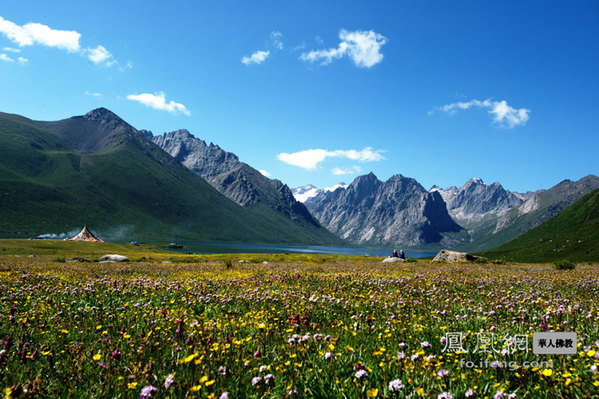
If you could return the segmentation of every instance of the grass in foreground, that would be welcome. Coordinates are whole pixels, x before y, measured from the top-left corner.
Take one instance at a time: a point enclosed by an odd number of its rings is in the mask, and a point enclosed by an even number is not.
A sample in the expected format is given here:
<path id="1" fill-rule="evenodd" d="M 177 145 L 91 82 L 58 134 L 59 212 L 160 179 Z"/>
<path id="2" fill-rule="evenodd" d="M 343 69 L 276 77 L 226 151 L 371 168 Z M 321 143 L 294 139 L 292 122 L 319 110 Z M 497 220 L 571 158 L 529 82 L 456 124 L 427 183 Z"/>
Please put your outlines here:
<path id="1" fill-rule="evenodd" d="M 599 375 L 592 370 L 599 365 L 599 314 L 598 310 L 599 286 L 596 266 L 578 266 L 576 270 L 556 272 L 551 266 L 452 265 L 425 263 L 396 265 L 363 262 L 235 264 L 228 270 L 222 261 L 195 263 L 69 264 L 44 261 L 38 258 L 4 257 L 0 264 L 0 337 L 4 340 L 0 360 L 0 386 L 10 398 L 26 391 L 30 396 L 131 398 L 144 397 L 221 397 L 225 392 L 231 397 L 336 397 L 343 398 L 392 397 L 431 398 L 449 392 L 458 399 L 471 389 L 480 397 L 492 397 L 501 391 L 522 398 L 590 397 L 599 390 Z M 580 346 L 576 356 L 537 356 L 521 352 L 504 354 L 504 336 L 552 329 L 578 332 Z M 490 368 L 460 368 L 460 358 L 477 363 L 488 357 L 506 361 L 552 360 L 553 367 L 520 369 Z M 480 330 L 495 333 L 495 347 L 499 352 L 491 355 L 472 352 Z M 463 332 L 467 354 L 443 352 L 446 332 Z"/>

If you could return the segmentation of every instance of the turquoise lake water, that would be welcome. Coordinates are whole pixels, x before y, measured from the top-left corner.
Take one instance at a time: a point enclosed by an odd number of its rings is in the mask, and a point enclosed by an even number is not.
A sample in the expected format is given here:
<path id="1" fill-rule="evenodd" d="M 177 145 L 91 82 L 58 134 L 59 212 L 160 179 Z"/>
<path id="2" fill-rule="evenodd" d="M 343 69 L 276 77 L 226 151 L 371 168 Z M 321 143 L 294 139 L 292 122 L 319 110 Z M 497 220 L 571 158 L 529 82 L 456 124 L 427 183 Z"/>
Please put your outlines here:
<path id="1" fill-rule="evenodd" d="M 179 242 L 184 247 L 176 252 L 180 252 L 198 254 L 242 253 L 297 253 L 320 254 L 340 254 L 382 257 L 390 256 L 394 248 L 385 249 L 377 248 L 347 247 L 323 246 L 296 245 L 276 244 L 234 243 L 210 242 Z M 413 258 L 435 256 L 438 252 L 405 251 L 406 257 Z"/>

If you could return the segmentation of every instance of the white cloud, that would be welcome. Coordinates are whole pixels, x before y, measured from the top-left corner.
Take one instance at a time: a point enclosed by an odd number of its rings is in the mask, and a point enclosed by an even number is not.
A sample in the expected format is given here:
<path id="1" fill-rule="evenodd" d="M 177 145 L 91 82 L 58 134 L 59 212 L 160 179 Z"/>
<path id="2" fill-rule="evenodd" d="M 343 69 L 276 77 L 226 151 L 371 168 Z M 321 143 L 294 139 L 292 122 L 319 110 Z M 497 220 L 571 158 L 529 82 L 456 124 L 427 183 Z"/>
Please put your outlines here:
<path id="1" fill-rule="evenodd" d="M 277 31 L 272 31 L 270 35 L 271 42 L 274 48 L 278 49 L 279 50 L 283 50 L 284 46 L 282 39 L 283 35 L 281 32 Z"/>
<path id="2" fill-rule="evenodd" d="M 341 30 L 339 34 L 340 43 L 337 48 L 333 48 L 322 50 L 313 50 L 309 52 L 305 52 L 300 55 L 301 60 L 312 63 L 320 61 L 320 65 L 326 65 L 331 63 L 334 59 L 338 59 L 346 55 L 353 61 L 355 65 L 361 68 L 369 68 L 381 62 L 384 56 L 380 51 L 381 47 L 387 43 L 387 38 L 373 31 L 353 31 Z"/>
<path id="3" fill-rule="evenodd" d="M 3 53 L 1 54 L 0 55 L 0 61 L 10 62 L 14 62 L 15 61 L 4 53 Z"/>
<path id="4" fill-rule="evenodd" d="M 172 101 L 166 102 L 165 93 L 160 92 L 153 94 L 149 93 L 135 94 L 130 94 L 126 96 L 127 99 L 138 102 L 146 106 L 159 110 L 163 110 L 172 113 L 182 113 L 188 116 L 192 114 L 183 104 Z"/>
<path id="5" fill-rule="evenodd" d="M 12 22 L 0 17 L 0 33 L 2 33 L 9 39 L 21 47 L 37 44 L 61 49 L 73 52 L 80 50 L 80 46 L 79 41 L 81 34 L 75 31 L 70 31 L 53 29 L 45 25 L 38 23 L 30 23 L 20 26 Z"/>
<path id="6" fill-rule="evenodd" d="M 456 113 L 460 110 L 466 110 L 473 107 L 485 109 L 493 116 L 493 122 L 498 125 L 503 127 L 512 128 L 519 125 L 524 125 L 529 119 L 530 110 L 525 108 L 519 108 L 519 109 L 509 106 L 505 100 L 499 101 L 493 101 L 489 99 L 483 101 L 474 99 L 466 102 L 457 102 L 441 106 L 429 111 L 429 115 L 434 113 L 436 111 L 441 111 L 452 115 Z"/>
<path id="7" fill-rule="evenodd" d="M 85 54 L 86 53 L 89 60 L 96 64 L 103 64 L 106 66 L 111 66 L 115 64 L 117 60 L 114 60 L 113 56 L 103 45 L 99 45 L 95 48 L 89 48 L 85 50 Z"/>
<path id="8" fill-rule="evenodd" d="M 291 49 L 291 52 L 294 52 L 305 49 L 306 45 L 305 42 L 301 42 L 301 43 L 297 45 Z"/>
<path id="9" fill-rule="evenodd" d="M 259 50 L 248 56 L 246 56 L 242 57 L 241 62 L 246 65 L 259 64 L 263 63 L 270 54 L 270 51 L 265 51 Z"/>
<path id="10" fill-rule="evenodd" d="M 86 90 L 84 93 L 86 95 L 91 96 L 97 98 L 103 98 L 103 94 L 96 92 L 91 92 Z"/>
<path id="11" fill-rule="evenodd" d="M 19 56 L 17 59 L 18 62 L 23 65 L 24 63 L 25 65 L 28 61 L 28 59 L 23 57 Z"/>
<path id="12" fill-rule="evenodd" d="M 360 173 L 362 172 L 362 168 L 360 166 L 356 165 L 349 168 L 342 169 L 337 167 L 336 167 L 332 169 L 332 174 L 335 175 L 351 175 L 355 174 Z"/>
<path id="13" fill-rule="evenodd" d="M 379 161 L 383 159 L 382 150 L 374 150 L 370 146 L 358 151 L 356 150 L 338 150 L 330 151 L 323 149 L 313 149 L 305 150 L 293 153 L 281 153 L 276 156 L 281 161 L 291 165 L 300 167 L 309 170 L 313 170 L 317 169 L 318 165 L 328 157 L 337 157 L 350 159 L 356 161 L 364 162 L 375 161 Z"/>
<path id="14" fill-rule="evenodd" d="M 16 44 L 21 47 L 36 45 L 40 45 L 65 50 L 72 53 L 77 53 L 87 58 L 96 64 L 102 64 L 106 66 L 111 66 L 117 63 L 112 54 L 103 46 L 99 45 L 94 48 L 81 48 L 80 44 L 81 34 L 76 31 L 72 31 L 53 29 L 46 25 L 38 23 L 28 23 L 21 26 L 5 19 L 0 16 L 0 33 Z M 8 47 L 4 47 L 4 51 L 20 53 L 20 49 Z M 18 61 L 25 64 L 28 59 L 22 58 Z"/>
<path id="15" fill-rule="evenodd" d="M 258 171 L 264 176 L 270 178 L 271 176 L 271 174 L 265 170 L 261 169 Z"/>

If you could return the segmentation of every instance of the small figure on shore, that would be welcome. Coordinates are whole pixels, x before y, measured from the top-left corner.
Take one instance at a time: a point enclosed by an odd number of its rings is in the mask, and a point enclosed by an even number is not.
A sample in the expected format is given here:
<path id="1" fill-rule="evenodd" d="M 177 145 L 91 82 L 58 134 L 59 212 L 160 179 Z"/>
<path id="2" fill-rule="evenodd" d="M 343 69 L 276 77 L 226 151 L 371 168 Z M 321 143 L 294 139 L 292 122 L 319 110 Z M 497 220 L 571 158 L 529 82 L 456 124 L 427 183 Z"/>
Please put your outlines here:
<path id="1" fill-rule="evenodd" d="M 398 253 L 397 250 L 394 249 L 392 253 L 392 257 L 398 257 Z"/>
<path id="2" fill-rule="evenodd" d="M 399 253 L 399 258 L 404 259 L 406 259 L 405 254 L 402 248 Z"/>

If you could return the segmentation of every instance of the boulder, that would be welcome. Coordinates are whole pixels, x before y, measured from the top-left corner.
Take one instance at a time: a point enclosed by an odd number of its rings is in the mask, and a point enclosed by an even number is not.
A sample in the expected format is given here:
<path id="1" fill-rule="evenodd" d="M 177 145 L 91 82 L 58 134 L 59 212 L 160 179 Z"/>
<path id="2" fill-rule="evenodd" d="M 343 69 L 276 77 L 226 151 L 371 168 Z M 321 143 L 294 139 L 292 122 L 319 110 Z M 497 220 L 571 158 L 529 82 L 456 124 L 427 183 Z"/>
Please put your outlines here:
<path id="1" fill-rule="evenodd" d="M 386 258 L 381 262 L 386 263 L 399 263 L 406 262 L 406 259 L 401 258 L 397 257 L 389 257 L 387 258 Z"/>
<path id="2" fill-rule="evenodd" d="M 446 250 L 444 249 L 439 252 L 433 259 L 433 261 L 442 262 L 459 262 L 474 261 L 479 257 L 466 253 Z"/>
<path id="3" fill-rule="evenodd" d="M 122 255 L 114 254 L 108 254 L 110 255 L 105 255 L 100 258 L 100 262 L 127 262 L 131 261 L 130 259 Z"/>

